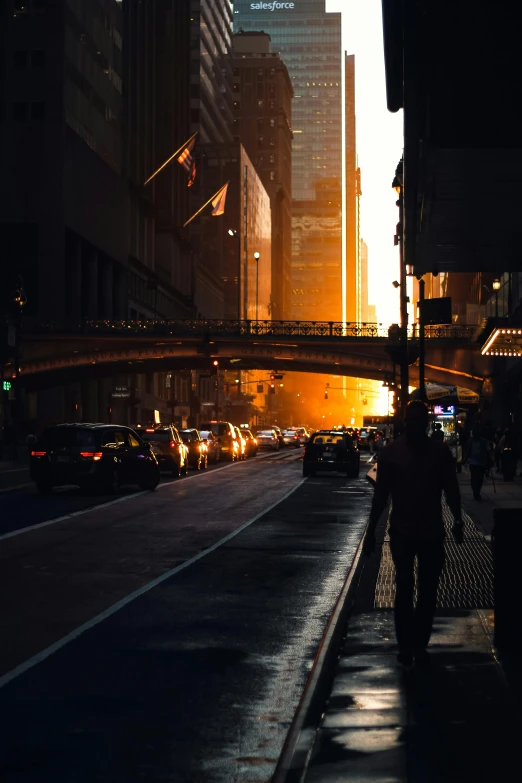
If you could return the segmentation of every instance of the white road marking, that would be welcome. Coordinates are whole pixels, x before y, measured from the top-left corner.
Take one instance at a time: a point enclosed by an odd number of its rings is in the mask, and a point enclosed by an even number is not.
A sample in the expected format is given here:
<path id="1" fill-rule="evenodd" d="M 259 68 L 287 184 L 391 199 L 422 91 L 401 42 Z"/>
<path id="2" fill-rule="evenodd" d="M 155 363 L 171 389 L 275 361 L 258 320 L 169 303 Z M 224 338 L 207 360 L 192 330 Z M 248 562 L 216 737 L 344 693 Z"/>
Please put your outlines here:
<path id="1" fill-rule="evenodd" d="M 279 499 L 233 531 L 212 545 L 191 558 L 148 583 L 128 595 L 40 652 L 26 661 L 0 677 L 0 688 L 43 661 L 85 632 L 91 629 L 155 587 L 187 568 L 229 541 L 285 500 L 303 484 L 305 479 L 301 479 L 295 486 Z M 122 498 L 105 505 L 111 505 L 115 502 L 121 502 Z"/>
<path id="2" fill-rule="evenodd" d="M 49 526 L 73 518 L 95 511 L 109 507 L 135 498 L 148 493 L 150 490 L 141 490 L 141 491 L 112 500 L 108 502 L 83 509 L 49 520 L 19 529 L 0 535 L 0 541 L 7 539 Z M 237 465 L 246 463 L 230 463 L 211 471 L 198 471 L 193 475 L 185 477 L 180 481 L 179 479 L 159 484 L 156 490 L 176 484 L 182 485 L 186 481 L 200 477 L 204 475 L 212 475 L 218 471 L 233 467 Z M 18 486 L 11 489 L 21 489 L 23 486 Z"/>
<path id="3" fill-rule="evenodd" d="M 25 467 L 14 469 L 4 470 L 0 470 L 0 475 L 7 474 L 7 473 L 24 472 L 28 472 L 29 470 L 29 466 L 26 467 Z"/>
<path id="4" fill-rule="evenodd" d="M 24 484 L 14 485 L 6 488 L 0 489 L 0 494 L 9 492 L 32 486 L 32 483 L 28 483 Z"/>

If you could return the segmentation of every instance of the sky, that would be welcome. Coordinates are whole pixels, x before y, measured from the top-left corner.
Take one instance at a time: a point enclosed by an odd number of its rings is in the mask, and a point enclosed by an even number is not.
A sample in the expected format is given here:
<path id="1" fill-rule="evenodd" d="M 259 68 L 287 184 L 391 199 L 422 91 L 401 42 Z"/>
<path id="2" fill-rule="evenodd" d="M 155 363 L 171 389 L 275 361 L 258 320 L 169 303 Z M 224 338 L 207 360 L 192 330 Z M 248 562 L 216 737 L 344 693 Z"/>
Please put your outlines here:
<path id="1" fill-rule="evenodd" d="M 369 263 L 369 303 L 377 305 L 378 321 L 385 323 L 397 322 L 399 318 L 399 291 L 392 286 L 392 281 L 399 279 L 399 252 L 392 242 L 398 220 L 397 197 L 391 186 L 397 165 L 402 155 L 403 138 L 402 111 L 395 114 L 389 112 L 386 105 L 385 76 L 382 31 L 381 0 L 326 0 L 327 11 L 342 11 L 343 50 L 355 56 L 356 141 L 362 188 L 361 207 L 361 235 L 368 245 Z"/>

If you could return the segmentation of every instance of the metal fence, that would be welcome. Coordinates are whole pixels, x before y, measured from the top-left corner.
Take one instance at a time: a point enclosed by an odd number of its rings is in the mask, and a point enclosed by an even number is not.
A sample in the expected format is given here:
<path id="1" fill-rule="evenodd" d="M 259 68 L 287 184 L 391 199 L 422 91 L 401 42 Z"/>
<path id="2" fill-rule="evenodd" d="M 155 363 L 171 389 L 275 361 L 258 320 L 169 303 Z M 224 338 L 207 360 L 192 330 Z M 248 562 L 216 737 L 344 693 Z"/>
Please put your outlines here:
<path id="1" fill-rule="evenodd" d="M 291 337 L 347 339 L 360 338 L 382 338 L 394 341 L 400 339 L 401 329 L 395 324 L 320 321 L 224 320 L 174 320 L 154 319 L 126 320 L 86 319 L 81 323 L 65 328 L 56 324 L 44 324 L 38 330 L 39 334 L 53 333 L 113 336 L 134 335 L 164 336 L 186 338 L 206 338 L 210 336 L 253 337 Z M 476 326 L 450 324 L 452 325 L 425 326 L 425 337 L 429 339 L 469 341 L 474 337 L 477 330 Z M 408 327 L 408 339 L 419 339 L 419 327 L 414 323 Z"/>

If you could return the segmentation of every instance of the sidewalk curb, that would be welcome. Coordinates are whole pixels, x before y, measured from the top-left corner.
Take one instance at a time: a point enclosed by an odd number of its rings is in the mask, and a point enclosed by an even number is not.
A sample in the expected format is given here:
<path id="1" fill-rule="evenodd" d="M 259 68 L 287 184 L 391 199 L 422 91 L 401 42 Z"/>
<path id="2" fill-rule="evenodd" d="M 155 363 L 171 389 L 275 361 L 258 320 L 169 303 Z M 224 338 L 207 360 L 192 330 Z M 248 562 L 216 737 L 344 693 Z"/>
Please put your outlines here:
<path id="1" fill-rule="evenodd" d="M 314 662 L 292 721 L 274 772 L 270 783 L 302 783 L 307 771 L 324 707 L 329 695 L 349 613 L 354 603 L 356 591 L 365 563 L 361 556 L 364 533 L 356 550 L 352 564 L 324 631 Z"/>

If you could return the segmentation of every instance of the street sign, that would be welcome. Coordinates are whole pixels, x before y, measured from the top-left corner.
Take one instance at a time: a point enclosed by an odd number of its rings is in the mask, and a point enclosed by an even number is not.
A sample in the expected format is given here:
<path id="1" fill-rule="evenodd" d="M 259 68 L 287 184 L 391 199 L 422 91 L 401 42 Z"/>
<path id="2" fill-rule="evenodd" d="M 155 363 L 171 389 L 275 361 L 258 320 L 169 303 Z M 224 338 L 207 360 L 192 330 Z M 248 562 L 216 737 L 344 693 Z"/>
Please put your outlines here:
<path id="1" fill-rule="evenodd" d="M 284 376 L 282 375 L 284 374 L 275 374 L 271 377 L 276 380 L 282 380 Z"/>
<path id="2" fill-rule="evenodd" d="M 112 394 L 112 398 L 126 398 L 130 397 L 130 391 L 129 387 L 125 386 L 115 386 Z"/>

